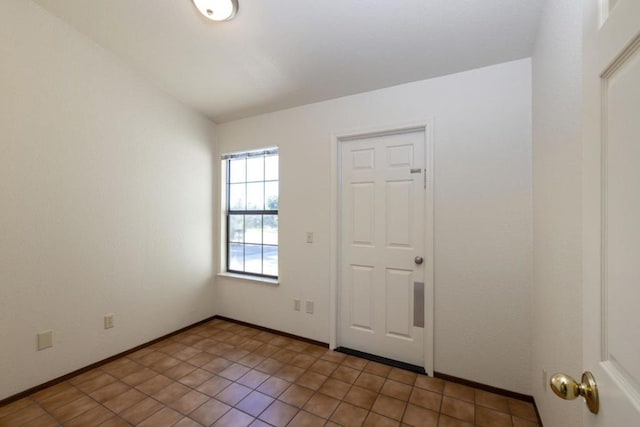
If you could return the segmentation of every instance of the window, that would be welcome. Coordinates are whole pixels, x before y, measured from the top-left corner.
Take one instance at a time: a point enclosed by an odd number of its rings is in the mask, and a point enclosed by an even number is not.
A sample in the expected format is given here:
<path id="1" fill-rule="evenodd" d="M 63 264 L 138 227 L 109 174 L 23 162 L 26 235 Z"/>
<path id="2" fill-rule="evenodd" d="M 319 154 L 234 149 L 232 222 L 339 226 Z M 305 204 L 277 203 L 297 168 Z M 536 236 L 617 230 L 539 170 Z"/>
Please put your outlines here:
<path id="1" fill-rule="evenodd" d="M 227 249 L 226 270 L 229 272 L 274 278 L 278 278 L 278 217 L 279 195 L 279 160 L 277 147 L 263 150 L 231 154 L 222 157 L 226 164 L 226 211 Z"/>

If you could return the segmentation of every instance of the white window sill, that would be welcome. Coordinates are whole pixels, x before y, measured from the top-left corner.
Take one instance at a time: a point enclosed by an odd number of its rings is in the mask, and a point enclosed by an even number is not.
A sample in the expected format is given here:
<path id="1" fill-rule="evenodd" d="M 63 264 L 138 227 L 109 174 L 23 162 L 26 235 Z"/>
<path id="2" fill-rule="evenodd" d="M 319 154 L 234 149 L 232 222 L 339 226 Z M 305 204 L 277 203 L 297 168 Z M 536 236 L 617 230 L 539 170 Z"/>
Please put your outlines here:
<path id="1" fill-rule="evenodd" d="M 238 280 L 267 284 L 272 285 L 279 285 L 278 279 L 249 275 L 224 272 L 216 274 L 219 277 L 228 278 Z"/>

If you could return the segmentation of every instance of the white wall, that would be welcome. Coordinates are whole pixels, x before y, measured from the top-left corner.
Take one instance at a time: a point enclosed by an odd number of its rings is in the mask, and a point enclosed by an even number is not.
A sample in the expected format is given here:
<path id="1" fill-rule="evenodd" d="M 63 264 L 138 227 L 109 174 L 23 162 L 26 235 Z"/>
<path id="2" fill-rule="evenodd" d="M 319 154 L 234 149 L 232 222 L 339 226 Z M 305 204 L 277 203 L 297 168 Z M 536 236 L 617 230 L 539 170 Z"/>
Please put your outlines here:
<path id="1" fill-rule="evenodd" d="M 280 256 L 281 283 L 277 287 L 218 277 L 216 288 L 220 314 L 284 331 L 328 342 L 329 326 L 330 250 L 331 187 L 331 134 L 348 130 L 365 129 L 433 118 L 435 123 L 435 367 L 436 371 L 523 393 L 530 393 L 530 287 L 532 278 L 531 133 L 531 62 L 526 59 L 471 71 L 309 105 L 218 125 L 218 153 L 277 145 L 281 151 Z M 293 311 L 293 297 L 315 300 L 316 312 L 312 315 Z M 315 243 L 305 244 L 305 231 L 315 232 Z"/>
<path id="2" fill-rule="evenodd" d="M 0 390 L 1 399 L 215 314 L 212 281 L 212 157 L 214 125 L 184 108 L 136 76 L 111 55 L 28 0 L 4 0 L 0 2 Z M 54 348 L 36 352 L 36 332 L 46 329 L 54 329 Z M 115 312 L 116 329 L 103 330 L 103 314 Z"/>
<path id="3" fill-rule="evenodd" d="M 581 25 L 582 13 L 580 0 L 557 0 L 546 2 L 533 57 L 533 177 L 534 199 L 534 268 L 532 366 L 532 391 L 545 426 L 581 426 L 581 405 L 563 401 L 555 396 L 547 385 L 543 388 L 542 371 L 546 370 L 549 376 L 557 372 L 565 372 L 578 377 L 582 371 L 582 333 L 581 254 L 582 250 L 581 237 L 581 110 L 582 94 L 581 71 Z"/>

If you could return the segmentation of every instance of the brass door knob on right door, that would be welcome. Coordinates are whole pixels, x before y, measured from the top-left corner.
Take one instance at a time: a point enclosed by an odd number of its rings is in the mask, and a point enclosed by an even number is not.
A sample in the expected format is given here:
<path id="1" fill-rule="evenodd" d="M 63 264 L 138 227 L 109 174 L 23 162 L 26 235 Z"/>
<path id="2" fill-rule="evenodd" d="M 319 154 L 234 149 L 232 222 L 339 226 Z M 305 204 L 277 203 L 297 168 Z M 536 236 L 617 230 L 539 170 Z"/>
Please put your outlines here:
<path id="1" fill-rule="evenodd" d="M 561 398 L 567 400 L 572 400 L 580 396 L 584 398 L 588 408 L 592 413 L 597 414 L 599 410 L 599 402 L 597 386 L 595 379 L 591 373 L 587 371 L 582 374 L 581 383 L 579 383 L 569 375 L 560 373 L 553 375 L 550 381 L 550 385 L 555 394 Z"/>

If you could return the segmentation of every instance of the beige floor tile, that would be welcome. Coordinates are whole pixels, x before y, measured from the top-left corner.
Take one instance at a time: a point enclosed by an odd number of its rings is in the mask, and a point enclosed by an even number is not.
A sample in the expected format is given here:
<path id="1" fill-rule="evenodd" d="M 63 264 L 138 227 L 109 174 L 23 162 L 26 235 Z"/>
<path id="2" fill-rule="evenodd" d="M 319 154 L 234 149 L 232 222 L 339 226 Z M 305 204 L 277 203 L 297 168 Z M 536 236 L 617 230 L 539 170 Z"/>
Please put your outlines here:
<path id="1" fill-rule="evenodd" d="M 335 422 L 346 427 L 361 426 L 368 414 L 367 410 L 350 404 L 343 401 L 334 412 L 330 419 Z"/>
<path id="2" fill-rule="evenodd" d="M 261 414 L 274 400 L 274 398 L 256 391 L 253 391 L 235 406 L 237 408 L 255 417 Z"/>
<path id="3" fill-rule="evenodd" d="M 28 422 L 46 414 L 43 409 L 39 406 L 35 404 L 30 404 L 30 405 L 23 407 L 12 412 L 0 418 L 0 426 L 18 426 L 28 424 Z"/>
<path id="4" fill-rule="evenodd" d="M 96 407 L 99 405 L 96 401 L 87 396 L 84 396 L 63 406 L 53 409 L 48 412 L 61 422 L 65 422 L 70 420 L 86 412 L 87 411 Z"/>
<path id="5" fill-rule="evenodd" d="M 328 377 L 318 373 L 307 371 L 297 379 L 296 383 L 299 385 L 312 390 L 317 390 L 327 381 Z"/>
<path id="6" fill-rule="evenodd" d="M 272 397 L 277 397 L 289 387 L 290 383 L 286 381 L 276 377 L 270 377 L 257 388 L 257 390 L 268 395 Z"/>
<path id="7" fill-rule="evenodd" d="M 181 414 L 167 407 L 166 407 L 155 413 L 138 425 L 140 427 L 168 427 L 172 426 L 176 423 L 182 418 Z"/>
<path id="8" fill-rule="evenodd" d="M 357 357 L 349 355 L 342 361 L 342 363 L 341 364 L 348 367 L 362 371 L 367 364 L 367 360 Z"/>
<path id="9" fill-rule="evenodd" d="M 388 378 L 399 382 L 413 386 L 417 377 L 416 373 L 393 367 L 389 374 Z"/>
<path id="10" fill-rule="evenodd" d="M 508 400 L 507 398 L 496 394 L 480 390 L 475 390 L 475 404 L 505 413 L 510 413 L 509 409 Z"/>
<path id="11" fill-rule="evenodd" d="M 438 411 L 440 410 L 440 406 L 442 402 L 442 395 L 440 394 L 418 388 L 414 388 L 409 399 L 409 402 L 414 405 L 433 410 Z"/>
<path id="12" fill-rule="evenodd" d="M 386 378 L 391 371 L 392 368 L 386 365 L 371 361 L 369 361 L 365 367 L 363 371 Z"/>
<path id="13" fill-rule="evenodd" d="M 131 386 L 119 381 L 116 381 L 99 389 L 91 393 L 90 396 L 99 403 L 103 403 L 125 393 L 126 392 L 132 389 Z"/>
<path id="14" fill-rule="evenodd" d="M 65 423 L 65 427 L 91 427 L 99 425 L 108 419 L 113 417 L 117 415 L 102 406 L 97 406 L 76 417 Z"/>
<path id="15" fill-rule="evenodd" d="M 194 390 L 192 390 L 170 403 L 169 404 L 170 407 L 184 415 L 186 415 L 192 412 L 200 406 L 209 400 L 209 396 Z"/>
<path id="16" fill-rule="evenodd" d="M 213 397 L 219 393 L 227 387 L 233 383 L 226 379 L 216 376 L 215 376 L 210 379 L 206 381 L 195 389 L 212 397 Z"/>
<path id="17" fill-rule="evenodd" d="M 383 416 L 373 412 L 370 412 L 364 422 L 362 427 L 396 427 L 400 425 L 399 422 Z"/>
<path id="18" fill-rule="evenodd" d="M 231 409 L 231 406 L 225 404 L 215 399 L 211 399 L 192 412 L 189 417 L 201 424 L 207 426 L 211 425 L 219 419 Z"/>
<path id="19" fill-rule="evenodd" d="M 192 371 L 184 376 L 178 379 L 178 383 L 179 382 L 189 387 L 194 388 L 200 385 L 206 381 L 212 378 L 214 374 L 213 374 L 208 371 L 198 368 L 197 368 Z"/>
<path id="20" fill-rule="evenodd" d="M 148 397 L 144 399 L 128 408 L 121 413 L 120 416 L 121 417 L 132 424 L 137 424 L 149 417 L 163 408 L 163 405 L 155 400 Z"/>
<path id="21" fill-rule="evenodd" d="M 293 418 L 297 413 L 298 409 L 292 406 L 286 404 L 277 400 L 276 400 L 258 417 L 264 421 L 277 427 L 283 427 L 287 425 Z"/>
<path id="22" fill-rule="evenodd" d="M 396 399 L 383 395 L 378 395 L 378 396 L 371 410 L 372 411 L 385 416 L 396 420 L 401 421 L 404 414 L 405 409 L 407 405 L 407 402 Z"/>
<path id="23" fill-rule="evenodd" d="M 477 426 L 482 427 L 511 427 L 512 425 L 511 416 L 506 413 L 497 411 L 484 407 L 476 405 L 476 414 L 475 421 Z"/>
<path id="24" fill-rule="evenodd" d="M 269 378 L 269 375 L 259 371 L 255 370 L 251 370 L 237 380 L 237 382 L 250 388 L 254 389 L 258 387 L 265 381 Z"/>
<path id="25" fill-rule="evenodd" d="M 0 418 L 1 418 L 19 410 L 27 407 L 34 404 L 34 400 L 30 397 L 27 397 L 13 402 L 1 407 L 0 408 Z M 60 393 L 60 389 L 54 393 L 52 393 L 50 397 L 54 394 Z M 62 391 L 66 391 L 67 388 L 62 387 Z"/>
<path id="26" fill-rule="evenodd" d="M 237 383 L 233 383 L 226 388 L 215 396 L 217 399 L 229 405 L 234 406 L 244 398 L 250 393 L 252 392 L 252 389 Z"/>
<path id="27" fill-rule="evenodd" d="M 414 386 L 431 391 L 442 394 L 444 390 L 445 381 L 440 379 L 431 377 L 424 375 L 418 375 L 415 382 Z"/>
<path id="28" fill-rule="evenodd" d="M 290 364 L 299 367 L 303 369 L 308 369 L 316 360 L 317 359 L 313 357 L 306 354 L 297 354 L 290 362 Z"/>
<path id="29" fill-rule="evenodd" d="M 366 389 L 357 386 L 353 386 L 345 396 L 343 400 L 356 406 L 361 407 L 365 409 L 370 409 L 377 398 L 378 394 Z"/>
<path id="30" fill-rule="evenodd" d="M 386 378 L 366 372 L 362 372 L 354 384 L 363 388 L 371 390 L 375 392 L 379 392 L 384 384 Z"/>
<path id="31" fill-rule="evenodd" d="M 475 406 L 471 403 L 446 396 L 442 399 L 442 404 L 440 412 L 454 418 L 468 422 L 474 422 L 475 418 Z"/>
<path id="32" fill-rule="evenodd" d="M 151 395 L 161 390 L 166 387 L 174 381 L 169 378 L 157 373 L 157 375 L 142 383 L 135 386 L 138 390 L 148 395 Z"/>
<path id="33" fill-rule="evenodd" d="M 308 402 L 304 405 L 303 409 L 306 411 L 327 419 L 331 416 L 340 403 L 340 401 L 331 397 L 324 395 L 320 393 L 317 393 L 311 397 Z"/>
<path id="34" fill-rule="evenodd" d="M 276 372 L 275 372 L 274 376 L 281 378 L 289 382 L 295 382 L 305 371 L 304 369 L 291 365 L 286 364 L 282 367 Z"/>
<path id="35" fill-rule="evenodd" d="M 338 368 L 338 364 L 328 361 L 319 359 L 315 361 L 308 369 L 311 371 L 327 376 L 329 376 Z"/>
<path id="36" fill-rule="evenodd" d="M 436 427 L 438 423 L 439 414 L 437 411 L 433 411 L 419 407 L 408 403 L 405 412 L 403 416 L 402 422 L 407 425 L 413 426 Z"/>
<path id="37" fill-rule="evenodd" d="M 317 416 L 304 411 L 300 411 L 291 421 L 286 427 L 321 427 L 325 425 L 326 419 Z"/>
<path id="38" fill-rule="evenodd" d="M 331 378 L 329 378 L 320 388 L 318 391 L 324 394 L 337 399 L 342 400 L 347 393 L 351 387 L 351 385 L 347 383 Z"/>
<path id="39" fill-rule="evenodd" d="M 184 362 L 180 362 L 174 366 L 163 372 L 163 376 L 164 375 L 172 379 L 177 380 L 181 378 L 194 371 L 196 367 L 190 364 Z"/>
<path id="40" fill-rule="evenodd" d="M 340 365 L 331 375 L 331 377 L 338 380 L 352 384 L 355 383 L 361 372 L 361 371 L 345 366 Z"/>
<path id="41" fill-rule="evenodd" d="M 190 391 L 189 387 L 183 385 L 177 382 L 173 382 L 164 388 L 153 393 L 152 397 L 157 400 L 167 405 L 177 400 L 186 394 Z"/>
<path id="42" fill-rule="evenodd" d="M 508 399 L 509 406 L 511 414 L 516 417 L 524 419 L 530 421 L 537 422 L 537 416 L 534 408 L 531 403 L 513 399 Z"/>
<path id="43" fill-rule="evenodd" d="M 314 393 L 313 391 L 307 388 L 300 386 L 296 384 L 292 384 L 291 386 L 278 397 L 278 399 L 292 406 L 300 408 L 304 406 Z"/>
<path id="44" fill-rule="evenodd" d="M 526 420 L 513 416 L 512 415 L 512 419 L 513 427 L 537 427 L 539 423 Z"/>
<path id="45" fill-rule="evenodd" d="M 401 383 L 391 379 L 387 379 L 384 384 L 380 392 L 380 393 L 402 400 L 408 400 L 410 396 L 412 391 L 412 387 L 406 384 Z"/>
<path id="46" fill-rule="evenodd" d="M 136 386 L 156 376 L 157 373 L 148 368 L 143 368 L 121 379 L 123 382 L 132 386 Z"/>
<path id="47" fill-rule="evenodd" d="M 203 426 L 199 423 L 187 417 L 183 417 L 178 423 L 174 424 L 174 426 L 172 427 L 201 427 Z"/>
<path id="48" fill-rule="evenodd" d="M 134 389 L 130 389 L 125 392 L 121 394 L 116 396 L 109 400 L 103 403 L 103 405 L 115 413 L 119 414 L 130 407 L 146 398 L 146 395 Z"/>
<path id="49" fill-rule="evenodd" d="M 463 400 L 474 403 L 475 401 L 475 392 L 473 388 L 455 383 L 450 382 L 446 382 L 445 385 L 443 394 L 452 397 L 456 399 Z"/>
<path id="50" fill-rule="evenodd" d="M 221 418 L 213 425 L 216 427 L 244 427 L 249 425 L 254 421 L 254 417 L 247 414 L 236 409 L 231 409 Z"/>

